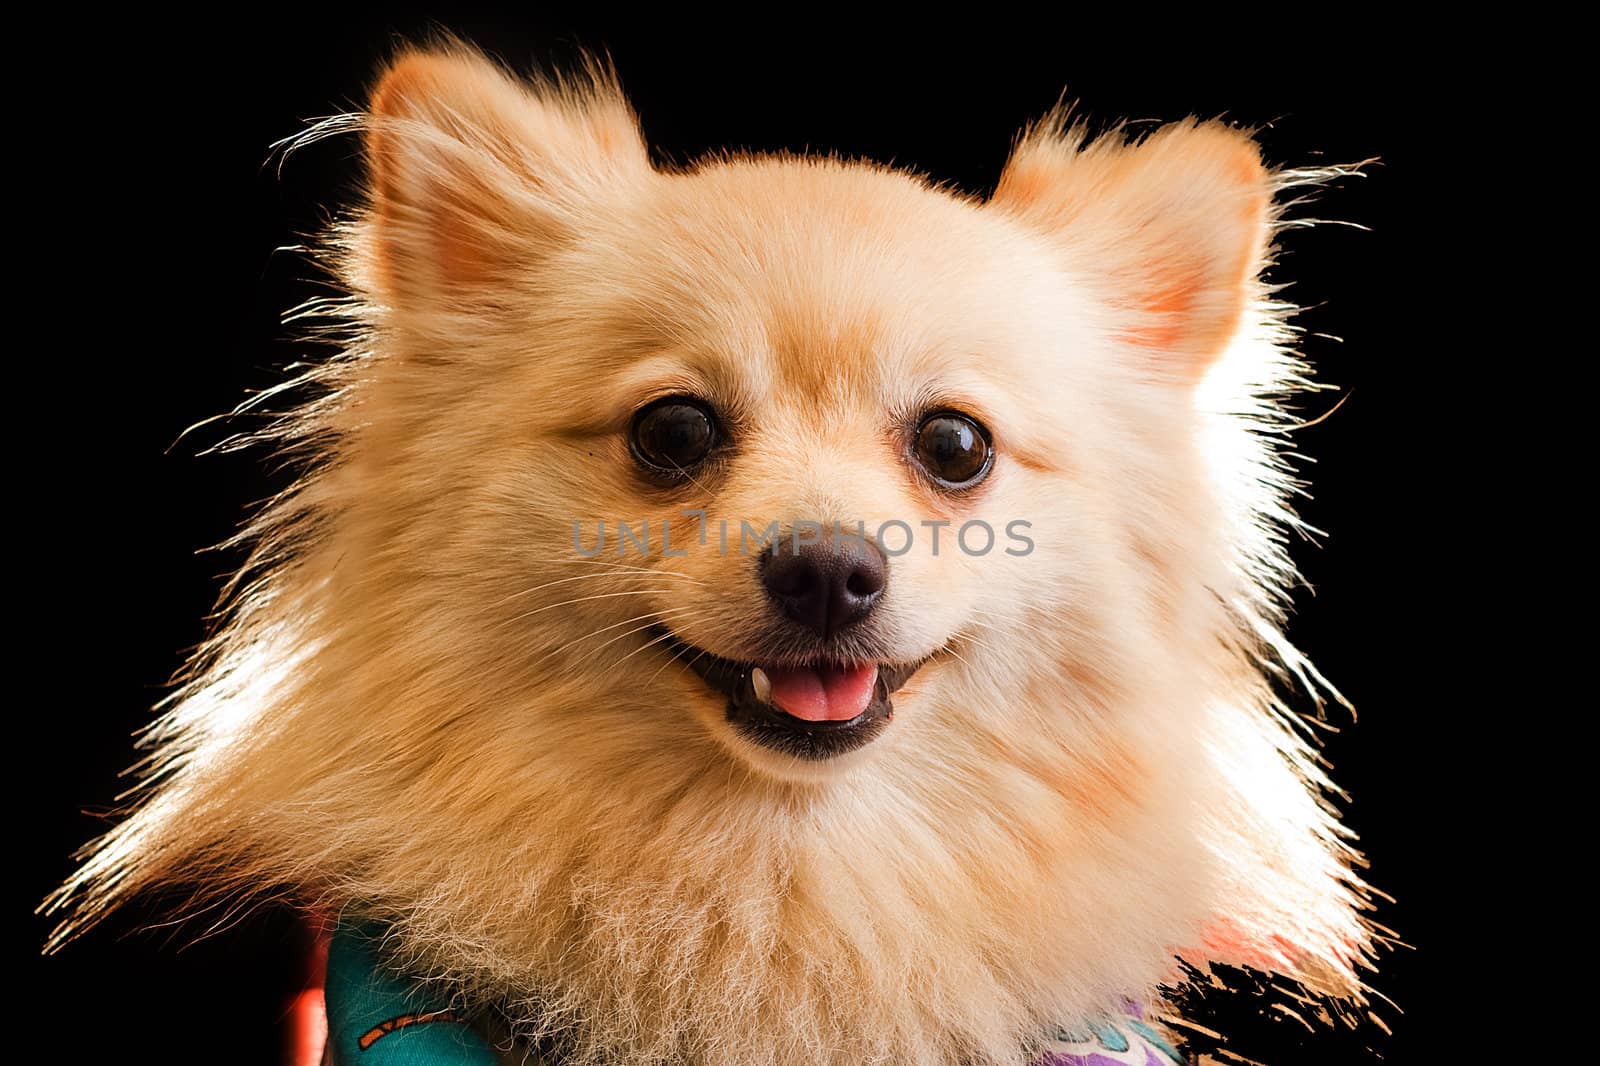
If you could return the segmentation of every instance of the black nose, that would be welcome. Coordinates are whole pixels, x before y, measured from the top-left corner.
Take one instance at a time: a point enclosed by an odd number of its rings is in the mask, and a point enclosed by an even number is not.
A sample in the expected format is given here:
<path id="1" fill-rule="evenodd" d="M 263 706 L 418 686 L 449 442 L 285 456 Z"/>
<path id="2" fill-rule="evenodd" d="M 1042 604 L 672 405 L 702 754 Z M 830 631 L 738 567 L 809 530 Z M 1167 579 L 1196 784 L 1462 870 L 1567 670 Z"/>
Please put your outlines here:
<path id="1" fill-rule="evenodd" d="M 780 535 L 761 557 L 761 578 L 770 596 L 788 616 L 825 639 L 865 617 L 882 594 L 887 584 L 887 561 L 880 547 L 863 537 L 851 535 L 834 536 L 830 529 L 808 539 L 803 530 L 799 536 Z"/>

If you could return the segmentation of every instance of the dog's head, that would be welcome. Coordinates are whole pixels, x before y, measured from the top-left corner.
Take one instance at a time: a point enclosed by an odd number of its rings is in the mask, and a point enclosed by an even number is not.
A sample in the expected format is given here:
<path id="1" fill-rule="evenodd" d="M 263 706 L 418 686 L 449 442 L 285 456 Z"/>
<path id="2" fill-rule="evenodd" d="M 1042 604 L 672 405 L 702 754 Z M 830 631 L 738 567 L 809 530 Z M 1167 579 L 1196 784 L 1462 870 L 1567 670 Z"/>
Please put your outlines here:
<path id="1" fill-rule="evenodd" d="M 325 388 L 282 431 L 318 462 L 256 522 L 259 570 L 166 721 L 154 792 L 73 879 L 91 913 L 135 887 L 177 877 L 248 891 L 273 883 L 389 921 L 403 958 L 500 1003 L 529 1007 L 525 1031 L 563 1025 L 596 1060 L 1003 1062 L 1060 1021 L 1150 994 L 1184 948 L 1299 972 L 1347 968 L 1363 942 L 1347 860 L 1303 744 L 1275 717 L 1256 656 L 1265 648 L 1300 665 L 1276 631 L 1287 479 L 1269 444 L 1276 395 L 1297 373 L 1259 278 L 1270 239 L 1274 183 L 1248 136 L 1215 123 L 1177 123 L 1134 142 L 1045 122 L 1022 136 L 992 197 L 974 199 L 881 166 L 826 159 L 730 156 L 679 169 L 655 165 L 608 75 L 529 85 L 461 50 L 404 55 L 385 72 L 363 119 L 370 198 L 335 234 L 332 265 L 351 296 L 332 308 L 359 328 L 346 353 L 309 375 Z"/>
<path id="2" fill-rule="evenodd" d="M 1070 717 L 1077 706 L 1127 702 L 1114 691 L 1174 661 L 1185 670 L 1222 574 L 1215 501 L 1200 459 L 1197 384 L 1244 319 L 1268 238 L 1270 182 L 1250 139 L 1218 124 L 1170 126 L 1136 145 L 1081 150 L 1073 135 L 1047 125 L 1024 140 L 988 203 L 879 167 L 827 160 L 732 158 L 669 173 L 652 166 L 631 116 L 610 88 L 532 93 L 475 59 L 415 54 L 394 65 L 376 91 L 368 148 L 374 177 L 365 269 L 391 313 L 389 346 L 406 353 L 380 408 L 417 443 L 387 450 L 395 492 L 420 494 L 406 521 L 472 583 L 471 596 L 443 583 L 431 614 L 474 604 L 477 635 L 502 662 L 556 678 L 583 677 L 585 697 L 637 707 L 639 716 L 687 715 L 740 758 L 781 777 L 822 778 L 877 758 L 878 743 L 916 718 L 963 714 L 954 684 L 1008 694 L 995 704 L 1022 723 L 1046 703 Z"/>

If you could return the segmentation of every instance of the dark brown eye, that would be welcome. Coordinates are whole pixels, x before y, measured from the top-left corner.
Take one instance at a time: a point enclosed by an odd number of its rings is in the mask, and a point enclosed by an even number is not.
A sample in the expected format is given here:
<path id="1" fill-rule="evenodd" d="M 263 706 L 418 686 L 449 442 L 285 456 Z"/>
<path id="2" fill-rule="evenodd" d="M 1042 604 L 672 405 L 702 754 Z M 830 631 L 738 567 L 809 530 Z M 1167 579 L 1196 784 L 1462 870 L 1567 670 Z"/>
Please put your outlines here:
<path id="1" fill-rule="evenodd" d="M 635 415 L 631 433 L 631 444 L 635 456 L 642 464 L 658 473 L 676 473 L 690 469 L 705 459 L 717 442 L 717 426 L 710 409 L 700 401 L 683 397 L 669 397 L 643 408 Z"/>
<path id="2" fill-rule="evenodd" d="M 914 443 L 914 453 L 917 461 L 937 483 L 946 488 L 968 488 L 982 480 L 990 469 L 993 454 L 987 431 L 979 422 L 957 412 L 941 411 L 926 416 L 918 427 Z"/>

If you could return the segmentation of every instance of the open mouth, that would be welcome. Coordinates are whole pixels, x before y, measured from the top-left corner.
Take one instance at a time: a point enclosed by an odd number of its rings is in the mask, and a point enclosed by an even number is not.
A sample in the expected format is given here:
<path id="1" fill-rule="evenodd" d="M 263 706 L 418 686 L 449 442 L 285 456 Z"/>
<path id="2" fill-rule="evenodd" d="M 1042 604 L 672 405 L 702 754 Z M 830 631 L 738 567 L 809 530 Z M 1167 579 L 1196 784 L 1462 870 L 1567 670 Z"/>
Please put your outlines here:
<path id="1" fill-rule="evenodd" d="M 765 747 L 806 760 L 821 761 L 858 749 L 878 737 L 894 716 L 893 697 L 931 656 L 912 663 L 868 662 L 839 662 L 823 659 L 797 665 L 762 664 L 724 659 L 662 632 L 675 652 L 710 688 L 726 697 L 726 718 L 742 736 Z"/>

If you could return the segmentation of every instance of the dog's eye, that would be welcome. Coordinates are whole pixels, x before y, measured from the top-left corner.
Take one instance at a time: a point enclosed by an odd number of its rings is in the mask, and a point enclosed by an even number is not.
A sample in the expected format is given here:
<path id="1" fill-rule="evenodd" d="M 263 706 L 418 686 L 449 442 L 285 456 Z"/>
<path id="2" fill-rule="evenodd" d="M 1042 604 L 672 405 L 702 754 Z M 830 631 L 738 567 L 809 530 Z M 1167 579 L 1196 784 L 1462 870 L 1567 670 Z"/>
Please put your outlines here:
<path id="1" fill-rule="evenodd" d="M 992 448 L 987 431 L 979 422 L 957 412 L 941 411 L 926 415 L 918 427 L 914 443 L 914 453 L 917 461 L 937 483 L 946 488 L 969 488 L 986 477 L 992 463 Z"/>
<path id="2" fill-rule="evenodd" d="M 656 472 L 679 473 L 703 461 L 717 442 L 717 426 L 709 408 L 699 401 L 684 397 L 669 397 L 642 408 L 634 417 L 631 434 L 633 452 L 639 461 Z"/>

